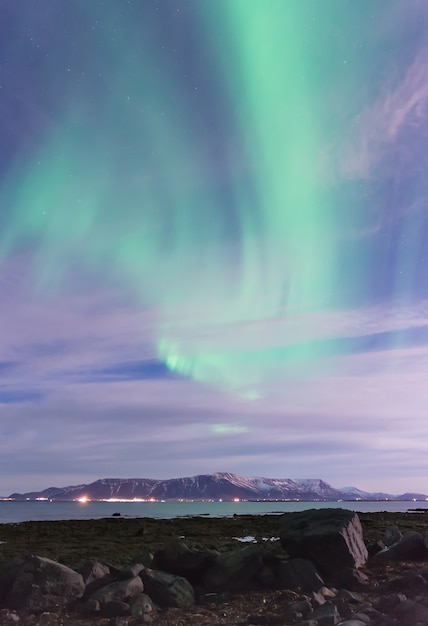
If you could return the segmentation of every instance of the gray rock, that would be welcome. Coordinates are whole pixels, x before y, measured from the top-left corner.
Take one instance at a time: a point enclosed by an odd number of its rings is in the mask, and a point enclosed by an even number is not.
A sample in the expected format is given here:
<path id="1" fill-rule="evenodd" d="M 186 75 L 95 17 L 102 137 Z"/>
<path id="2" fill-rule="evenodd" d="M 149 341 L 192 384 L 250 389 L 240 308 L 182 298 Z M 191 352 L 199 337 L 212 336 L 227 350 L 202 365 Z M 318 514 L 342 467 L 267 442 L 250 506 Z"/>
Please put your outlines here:
<path id="1" fill-rule="evenodd" d="M 345 599 L 344 598 L 337 597 L 333 599 L 332 600 L 332 601 L 336 606 L 341 617 L 344 618 L 348 619 L 352 616 L 352 611 L 349 605 Z"/>
<path id="2" fill-rule="evenodd" d="M 145 567 L 142 563 L 134 562 L 127 567 L 117 573 L 117 578 L 123 580 L 124 580 L 138 576 Z"/>
<path id="3" fill-rule="evenodd" d="M 227 552 L 218 555 L 212 565 L 206 572 L 202 579 L 202 584 L 208 591 L 239 591 L 247 588 L 249 583 L 254 579 L 264 566 L 262 557 L 262 553 L 259 546 L 253 545 L 241 549 Z"/>
<path id="4" fill-rule="evenodd" d="M 322 594 L 325 598 L 335 598 L 337 595 L 337 591 L 330 588 L 325 585 L 318 589 L 318 592 Z"/>
<path id="5" fill-rule="evenodd" d="M 12 560 L 5 563 L 0 563 L 0 604 L 7 603 L 7 599 L 9 595 L 14 582 L 16 578 L 20 573 L 24 565 L 25 560 L 21 558 L 16 558 Z"/>
<path id="6" fill-rule="evenodd" d="M 132 558 L 131 565 L 135 564 L 135 563 L 144 565 L 144 567 L 148 567 L 150 568 L 152 567 L 153 559 L 153 554 L 149 552 L 147 552 L 140 555 L 137 555 Z"/>
<path id="7" fill-rule="evenodd" d="M 0 623 L 4 626 L 18 626 L 21 619 L 19 615 L 14 611 L 10 611 L 7 609 L 0 609 Z"/>
<path id="8" fill-rule="evenodd" d="M 277 579 L 271 567 L 265 564 L 257 573 L 256 576 L 257 582 L 266 587 L 273 587 L 276 585 Z"/>
<path id="9" fill-rule="evenodd" d="M 307 618 L 313 611 L 312 605 L 309 601 L 309 600 L 304 599 L 306 600 L 302 600 L 294 602 L 289 605 L 290 608 L 298 613 L 302 614 L 303 618 Z"/>
<path id="10" fill-rule="evenodd" d="M 303 618 L 303 614 L 293 609 L 289 606 L 285 606 L 282 612 L 282 618 L 288 622 L 294 622 L 298 619 Z M 267 615 L 266 616 L 254 615 L 252 623 L 256 624 L 260 624 L 262 623 L 267 625 L 272 622 L 271 616 Z M 259 621 L 262 618 L 263 622 Z"/>
<path id="11" fill-rule="evenodd" d="M 359 621 L 364 623 L 365 624 L 369 624 L 371 620 L 369 616 L 365 613 L 361 612 L 356 613 L 352 614 L 350 619 Z"/>
<path id="12" fill-rule="evenodd" d="M 382 613 L 391 613 L 395 608 L 399 604 L 407 600 L 406 595 L 401 593 L 390 593 L 382 596 L 375 602 L 374 607 L 375 608 Z"/>
<path id="13" fill-rule="evenodd" d="M 82 575 L 86 587 L 95 581 L 100 580 L 106 580 L 111 578 L 110 572 L 110 568 L 106 565 L 96 560 L 86 561 L 81 567 L 79 567 L 76 571 Z"/>
<path id="14" fill-rule="evenodd" d="M 423 560 L 428 558 L 428 550 L 425 544 L 423 536 L 419 532 L 413 531 L 408 531 L 404 533 L 399 541 L 379 552 L 375 557 L 388 560 Z"/>
<path id="15" fill-rule="evenodd" d="M 94 599 L 88 599 L 87 601 L 81 602 L 75 606 L 75 611 L 82 615 L 87 616 L 95 614 L 100 612 L 101 607 L 99 601 Z"/>
<path id="16" fill-rule="evenodd" d="M 147 568 L 141 572 L 141 574 L 146 591 L 152 600 L 162 608 L 171 607 L 181 607 L 190 606 L 194 604 L 195 599 L 193 587 L 186 578 L 172 574 L 148 568 Z"/>
<path id="17" fill-rule="evenodd" d="M 133 598 L 141 594 L 144 590 L 144 586 L 141 578 L 137 576 L 138 577 L 131 578 L 127 580 L 123 580 L 110 583 L 91 594 L 90 599 L 97 601 L 100 603 L 102 610 L 103 605 L 113 601 L 126 602 L 131 602 Z"/>
<path id="18" fill-rule="evenodd" d="M 310 595 L 310 599 L 312 606 L 314 609 L 325 604 L 326 600 L 323 594 L 318 592 L 312 592 Z"/>
<path id="19" fill-rule="evenodd" d="M 191 549 L 179 538 L 173 537 L 164 543 L 163 547 L 154 553 L 153 561 L 150 567 L 185 577 L 191 582 L 198 582 L 207 569 L 210 567 L 219 555 L 218 552 L 210 550 L 199 550 Z"/>
<path id="20" fill-rule="evenodd" d="M 329 626 L 337 624 L 340 620 L 341 617 L 335 604 L 331 602 L 327 602 L 313 611 L 311 618 L 312 619 L 316 620 L 319 626 Z"/>
<path id="21" fill-rule="evenodd" d="M 89 597 L 94 591 L 108 584 L 114 580 L 112 575 L 111 575 L 109 566 L 98 561 L 95 560 L 87 562 L 76 570 L 82 575 L 86 587 L 84 594 L 85 598 Z"/>
<path id="22" fill-rule="evenodd" d="M 400 626 L 417 626 L 421 623 L 425 625 L 428 624 L 428 608 L 420 603 L 412 600 L 405 600 L 396 606 L 393 612 L 393 616 L 399 620 Z"/>
<path id="23" fill-rule="evenodd" d="M 293 558 L 280 564 L 277 573 L 277 581 L 279 586 L 293 590 L 300 589 L 304 591 L 316 591 L 325 584 L 312 562 L 306 559 L 298 558 Z"/>
<path id="24" fill-rule="evenodd" d="M 365 601 L 362 595 L 356 592 L 345 589 L 340 589 L 337 595 L 339 597 L 345 599 L 348 603 L 355 604 L 361 604 Z"/>
<path id="25" fill-rule="evenodd" d="M 311 509 L 306 511 L 291 513 L 287 513 L 280 518 L 280 537 L 283 547 L 291 557 L 298 557 L 310 559 L 320 570 L 322 574 L 329 574 L 345 568 L 358 568 L 366 562 L 368 555 L 363 538 L 363 532 L 358 515 L 354 512 L 342 509 Z"/>
<path id="26" fill-rule="evenodd" d="M 368 576 L 360 570 L 353 568 L 347 568 L 343 569 L 340 569 L 330 575 L 330 582 L 336 586 L 336 587 L 343 588 L 354 591 L 363 590 L 367 588 L 370 584 Z"/>
<path id="27" fill-rule="evenodd" d="M 358 607 L 356 614 L 360 614 L 365 615 L 370 619 L 369 624 L 376 624 L 378 620 L 382 618 L 382 613 L 378 609 L 374 608 L 371 604 L 365 603 Z"/>
<path id="28" fill-rule="evenodd" d="M 107 602 L 101 606 L 101 614 L 106 617 L 115 617 L 126 616 L 130 614 L 130 605 L 125 602 L 117 600 L 113 600 L 108 602 Z"/>
<path id="29" fill-rule="evenodd" d="M 136 597 L 133 601 L 131 605 L 130 610 L 132 616 L 139 616 L 148 614 L 152 612 L 154 607 L 151 598 L 147 594 L 143 593 Z"/>
<path id="30" fill-rule="evenodd" d="M 385 586 L 388 591 L 393 591 L 408 592 L 415 593 L 420 592 L 427 588 L 427 582 L 424 577 L 416 572 L 409 571 L 402 576 L 393 579 L 387 582 Z"/>
<path id="31" fill-rule="evenodd" d="M 7 597 L 7 605 L 13 608 L 21 608 L 36 612 L 65 606 L 72 601 L 82 597 L 85 589 L 83 578 L 79 573 L 59 563 L 43 557 L 33 556 L 22 560 L 20 565 L 14 569 L 14 579 Z"/>
<path id="32" fill-rule="evenodd" d="M 384 533 L 382 540 L 386 547 L 388 547 L 398 542 L 402 538 L 402 534 L 397 525 L 393 524 L 387 526 Z"/>
<path id="33" fill-rule="evenodd" d="M 365 622 L 361 620 L 353 618 L 349 619 L 344 620 L 346 621 L 341 621 L 340 624 L 340 626 L 367 626 L 367 622 Z"/>
<path id="34" fill-rule="evenodd" d="M 374 556 L 377 554 L 386 547 L 383 541 L 379 540 L 378 540 L 367 545 L 368 555 L 370 556 Z"/>
<path id="35" fill-rule="evenodd" d="M 428 567 L 425 566 L 418 569 L 418 573 L 422 576 L 423 576 L 424 579 L 428 581 Z"/>

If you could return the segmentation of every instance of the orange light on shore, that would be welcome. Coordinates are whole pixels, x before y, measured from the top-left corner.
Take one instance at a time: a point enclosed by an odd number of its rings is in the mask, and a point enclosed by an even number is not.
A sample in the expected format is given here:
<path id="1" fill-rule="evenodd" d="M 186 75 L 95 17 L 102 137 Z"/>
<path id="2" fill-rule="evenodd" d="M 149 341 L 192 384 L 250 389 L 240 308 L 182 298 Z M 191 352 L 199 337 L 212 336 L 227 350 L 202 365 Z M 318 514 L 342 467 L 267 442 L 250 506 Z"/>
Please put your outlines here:
<path id="1" fill-rule="evenodd" d="M 78 502 L 85 503 L 89 501 L 89 498 L 87 496 L 83 496 L 79 498 L 78 497 Z"/>

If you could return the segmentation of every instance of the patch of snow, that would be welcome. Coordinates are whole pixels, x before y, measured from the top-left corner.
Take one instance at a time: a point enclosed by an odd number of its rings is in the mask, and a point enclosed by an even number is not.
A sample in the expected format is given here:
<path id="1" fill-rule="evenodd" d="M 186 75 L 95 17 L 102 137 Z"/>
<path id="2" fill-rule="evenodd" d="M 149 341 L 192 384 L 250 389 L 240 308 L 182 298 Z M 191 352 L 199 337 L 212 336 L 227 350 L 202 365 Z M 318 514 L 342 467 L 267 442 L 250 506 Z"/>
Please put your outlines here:
<path id="1" fill-rule="evenodd" d="M 233 539 L 235 539 L 241 542 L 247 542 L 256 543 L 256 540 L 254 536 L 246 536 L 244 537 L 233 537 Z"/>

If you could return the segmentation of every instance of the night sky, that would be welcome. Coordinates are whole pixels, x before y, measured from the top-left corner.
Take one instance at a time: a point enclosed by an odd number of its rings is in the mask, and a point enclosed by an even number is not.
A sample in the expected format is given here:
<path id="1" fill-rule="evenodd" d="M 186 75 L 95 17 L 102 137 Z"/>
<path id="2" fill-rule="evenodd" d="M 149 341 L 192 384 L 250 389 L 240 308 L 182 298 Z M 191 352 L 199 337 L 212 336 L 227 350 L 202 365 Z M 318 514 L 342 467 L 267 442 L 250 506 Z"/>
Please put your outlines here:
<path id="1" fill-rule="evenodd" d="M 87 482 L 104 477 L 174 477 L 221 471 L 280 478 L 322 478 L 337 487 L 352 485 L 371 491 L 428 491 L 428 1 L 422 0 L 225 0 L 4 0 L 0 7 L 0 442 L 0 494 Z"/>

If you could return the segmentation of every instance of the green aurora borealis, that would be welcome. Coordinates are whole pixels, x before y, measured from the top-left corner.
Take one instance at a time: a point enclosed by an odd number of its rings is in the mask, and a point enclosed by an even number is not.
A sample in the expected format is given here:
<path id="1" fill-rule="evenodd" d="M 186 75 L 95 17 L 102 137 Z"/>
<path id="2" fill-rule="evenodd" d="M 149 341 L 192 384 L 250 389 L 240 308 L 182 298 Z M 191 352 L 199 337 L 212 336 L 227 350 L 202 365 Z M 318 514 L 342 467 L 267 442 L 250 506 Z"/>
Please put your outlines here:
<path id="1" fill-rule="evenodd" d="M 340 214 L 345 209 L 332 193 L 326 193 L 321 180 L 323 151 L 326 141 L 326 117 L 321 110 L 323 84 L 316 72 L 324 71 L 335 50 L 324 50 L 324 59 L 317 59 L 320 44 L 311 46 L 311 27 L 307 4 L 274 1 L 268 12 L 262 4 L 237 0 L 194 11 L 206 47 L 207 68 L 216 78 L 213 89 L 226 113 L 225 127 L 230 129 L 219 147 L 223 181 L 216 182 L 209 174 L 216 129 L 215 101 L 206 109 L 203 132 L 194 117 L 202 116 L 186 93 L 192 86 L 160 60 L 156 68 L 143 59 L 161 57 L 156 43 L 150 35 L 138 42 L 112 26 L 118 22 L 134 30 L 110 8 L 104 27 L 105 40 L 92 51 L 92 73 L 108 71 L 108 89 L 87 109 L 79 82 L 73 82 L 70 96 L 64 104 L 58 118 L 25 159 L 16 159 L 2 185 L 2 202 L 10 206 L 10 219 L 1 239 L 2 258 L 24 242 L 35 247 L 34 280 L 39 290 L 60 289 L 75 264 L 118 280 L 135 298 L 158 311 L 157 352 L 170 368 L 195 379 L 233 388 L 250 386 L 250 396 L 269 363 L 280 373 L 317 356 L 319 344 L 306 341 L 288 351 L 283 348 L 295 342 L 279 324 L 278 347 L 251 344 L 254 323 L 348 305 L 340 293 L 339 282 L 357 280 L 352 268 L 341 268 Z M 246 323 L 249 345 L 230 350 L 222 339 L 223 329 Z M 365 210 L 360 201 L 346 207 L 348 221 Z M 229 139 L 238 146 L 233 164 Z M 203 339 L 215 328 L 216 341 Z M 353 21 L 350 13 L 344 26 L 349 29 Z M 326 33 L 321 46 L 330 45 Z"/>
<path id="2" fill-rule="evenodd" d="M 172 477 L 222 471 L 251 475 L 321 477 L 339 487 L 342 480 L 363 489 L 426 492 L 428 329 L 428 77 L 428 3 L 423 0 L 26 0 L 3 3 L 0 24 L 0 330 L 0 437 L 5 443 L 0 460 L 0 494 L 44 488 L 58 478 L 58 484 L 79 484 L 108 475 Z"/>

